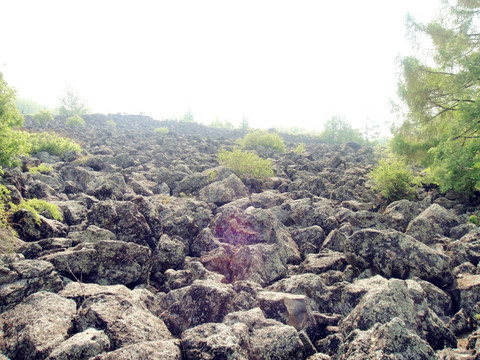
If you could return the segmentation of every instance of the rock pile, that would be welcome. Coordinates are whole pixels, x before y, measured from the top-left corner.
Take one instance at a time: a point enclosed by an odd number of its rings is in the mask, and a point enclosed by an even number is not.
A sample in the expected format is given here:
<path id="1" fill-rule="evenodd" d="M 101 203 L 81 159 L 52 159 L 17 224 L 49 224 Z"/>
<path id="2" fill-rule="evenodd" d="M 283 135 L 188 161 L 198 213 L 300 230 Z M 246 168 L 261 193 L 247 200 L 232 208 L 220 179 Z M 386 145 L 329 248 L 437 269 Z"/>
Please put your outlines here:
<path id="1" fill-rule="evenodd" d="M 452 196 L 444 197 L 434 189 L 418 190 L 415 201 L 403 200 L 385 205 L 369 187 L 367 172 L 376 163 L 373 149 L 353 143 L 332 147 L 307 137 L 288 138 L 287 147 L 293 149 L 296 141 L 306 143 L 307 153 L 258 151 L 274 164 L 275 176 L 262 183 L 239 179 L 230 168 L 220 167 L 215 156 L 221 148 L 231 149 L 243 133 L 171 121 L 156 121 L 145 117 L 87 115 L 85 129 L 67 129 L 59 117 L 46 128 L 70 135 L 83 145 L 83 154 L 59 157 L 41 153 L 23 159 L 23 168 L 7 169 L 1 181 L 10 188 L 14 201 L 36 197 L 57 204 L 65 218 L 62 223 L 42 214 L 38 224 L 28 211 L 18 211 L 13 218 L 17 238 L 0 232 L 0 239 L 10 250 L 0 255 L 0 349 L 6 359 L 307 359 L 311 360 L 424 359 L 480 359 L 480 333 L 477 329 L 480 312 L 480 228 L 468 222 L 468 215 L 479 208 Z M 28 167 L 46 163 L 54 170 L 46 174 L 28 172 Z M 168 127 L 168 135 L 154 132 L 157 127 Z M 27 119 L 27 128 L 37 127 Z"/>

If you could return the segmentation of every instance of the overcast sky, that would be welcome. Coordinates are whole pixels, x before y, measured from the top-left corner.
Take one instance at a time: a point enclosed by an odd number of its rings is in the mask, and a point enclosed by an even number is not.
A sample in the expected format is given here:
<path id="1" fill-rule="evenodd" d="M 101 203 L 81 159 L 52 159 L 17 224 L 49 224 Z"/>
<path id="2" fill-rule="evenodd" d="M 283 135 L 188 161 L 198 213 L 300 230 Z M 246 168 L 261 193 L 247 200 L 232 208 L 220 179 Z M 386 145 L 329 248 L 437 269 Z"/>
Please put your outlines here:
<path id="1" fill-rule="evenodd" d="M 295 126 L 321 130 L 324 122 L 333 115 L 343 115 L 356 127 L 362 127 L 368 117 L 371 122 L 386 123 L 393 120 L 390 110 L 390 99 L 395 98 L 397 77 L 396 56 L 409 54 L 409 44 L 405 38 L 405 17 L 408 11 L 422 20 L 430 20 L 438 7 L 439 0 L 353 0 L 335 1 L 313 0 L 169 0 L 81 0 L 0 0 L 2 19 L 0 23 L 0 68 L 7 82 L 17 90 L 18 97 L 31 99 L 53 108 L 67 86 L 73 87 L 86 99 L 92 111 L 106 113 L 144 113 L 158 119 L 179 117 L 190 108 L 198 122 L 209 123 L 217 118 L 238 124 L 244 115 L 254 127 Z"/>

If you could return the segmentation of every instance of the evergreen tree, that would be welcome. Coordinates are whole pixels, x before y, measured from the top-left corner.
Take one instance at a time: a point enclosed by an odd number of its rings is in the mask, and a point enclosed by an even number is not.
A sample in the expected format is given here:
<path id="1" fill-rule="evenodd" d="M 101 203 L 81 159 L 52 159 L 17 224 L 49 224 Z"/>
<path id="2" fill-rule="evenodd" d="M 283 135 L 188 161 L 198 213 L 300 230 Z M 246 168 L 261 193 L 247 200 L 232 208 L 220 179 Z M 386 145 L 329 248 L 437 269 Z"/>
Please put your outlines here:
<path id="1" fill-rule="evenodd" d="M 393 150 L 428 166 L 433 178 L 444 192 L 450 189 L 469 192 L 480 189 L 480 42 L 480 0 L 458 0 L 454 5 L 445 0 L 438 18 L 428 24 L 418 24 L 413 18 L 408 18 L 409 34 L 417 41 L 418 49 L 425 49 L 431 46 L 432 50 L 416 56 L 403 58 L 401 62 L 402 73 L 399 83 L 399 96 L 407 107 L 407 112 L 403 124 L 394 130 Z"/>

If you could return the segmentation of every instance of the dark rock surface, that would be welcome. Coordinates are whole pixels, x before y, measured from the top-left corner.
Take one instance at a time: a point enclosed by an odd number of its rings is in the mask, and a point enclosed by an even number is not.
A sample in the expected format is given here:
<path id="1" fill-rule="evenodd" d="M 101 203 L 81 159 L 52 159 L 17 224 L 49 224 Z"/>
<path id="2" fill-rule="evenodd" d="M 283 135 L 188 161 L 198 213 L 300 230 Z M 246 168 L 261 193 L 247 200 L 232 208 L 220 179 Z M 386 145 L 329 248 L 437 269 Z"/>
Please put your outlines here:
<path id="1" fill-rule="evenodd" d="M 271 161 L 276 175 L 264 181 L 241 179 L 230 169 L 219 165 L 216 156 L 221 148 L 232 149 L 245 132 L 208 128 L 197 124 L 154 120 L 144 116 L 88 115 L 85 128 L 67 128 L 61 116 L 41 129 L 71 136 L 84 146 L 81 154 L 59 157 L 40 152 L 24 159 L 24 167 L 6 170 L 0 179 L 11 191 L 13 202 L 35 197 L 57 204 L 65 220 L 59 222 L 42 213 L 38 223 L 28 211 L 18 211 L 12 218 L 17 235 L 0 233 L 0 357 L 14 359 L 263 359 L 358 360 L 366 359 L 478 359 L 480 351 L 478 328 L 480 309 L 480 231 L 467 217 L 480 210 L 478 204 L 465 202 L 465 197 L 443 196 L 432 186 L 417 191 L 416 198 L 387 204 L 371 189 L 367 174 L 377 161 L 373 149 L 354 143 L 331 147 L 312 137 L 283 135 L 288 149 L 283 155 L 264 148 L 257 152 Z M 53 170 L 47 174 L 30 174 L 27 164 L 47 163 Z M 292 151 L 302 141 L 308 150 L 298 155 Z M 28 130 L 40 129 L 28 117 L 25 124 Z M 168 127 L 169 134 L 154 133 L 157 127 Z M 112 119 L 117 126 L 106 125 Z"/>

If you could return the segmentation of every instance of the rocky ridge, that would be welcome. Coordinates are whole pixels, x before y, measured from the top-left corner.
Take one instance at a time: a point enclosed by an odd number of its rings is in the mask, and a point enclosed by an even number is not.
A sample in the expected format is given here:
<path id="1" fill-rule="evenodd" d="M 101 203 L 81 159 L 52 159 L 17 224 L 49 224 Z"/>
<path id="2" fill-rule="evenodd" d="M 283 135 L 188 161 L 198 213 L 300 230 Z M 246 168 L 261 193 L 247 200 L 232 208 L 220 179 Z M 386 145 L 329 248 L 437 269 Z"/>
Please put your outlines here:
<path id="1" fill-rule="evenodd" d="M 56 203 L 63 214 L 63 223 L 42 215 L 39 225 L 27 211 L 16 212 L 13 220 L 18 237 L 0 234 L 4 248 L 0 257 L 0 350 L 7 359 L 320 359 L 480 359 L 480 346 L 477 315 L 480 311 L 480 228 L 468 222 L 468 216 L 479 207 L 451 194 L 443 196 L 435 189 L 418 189 L 415 201 L 403 200 L 386 205 L 369 187 L 367 172 L 376 163 L 373 149 L 353 143 L 331 147 L 306 136 L 285 136 L 288 152 L 282 155 L 267 149 L 258 150 L 260 156 L 271 158 L 276 176 L 262 183 L 252 179 L 242 180 L 215 160 L 220 148 L 231 149 L 244 132 L 207 128 L 197 124 L 154 120 L 143 116 L 89 115 L 86 128 L 66 128 L 60 116 L 45 129 L 67 134 L 83 145 L 83 154 L 68 154 L 62 158 L 42 152 L 23 159 L 23 167 L 6 170 L 1 181 L 10 188 L 13 201 L 34 197 Z M 46 174 L 28 172 L 28 167 L 46 163 L 54 169 Z M 298 155 L 291 150 L 300 142 L 305 143 L 307 151 Z M 168 127 L 169 134 L 154 133 L 157 127 Z M 27 118 L 26 129 L 39 129 Z M 117 126 L 109 126 L 106 120 L 114 120 Z"/>

